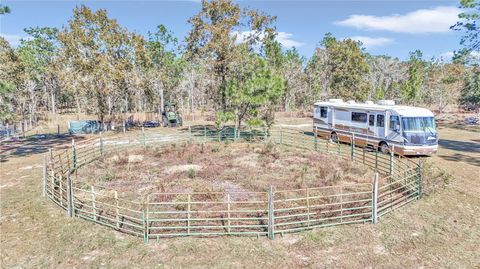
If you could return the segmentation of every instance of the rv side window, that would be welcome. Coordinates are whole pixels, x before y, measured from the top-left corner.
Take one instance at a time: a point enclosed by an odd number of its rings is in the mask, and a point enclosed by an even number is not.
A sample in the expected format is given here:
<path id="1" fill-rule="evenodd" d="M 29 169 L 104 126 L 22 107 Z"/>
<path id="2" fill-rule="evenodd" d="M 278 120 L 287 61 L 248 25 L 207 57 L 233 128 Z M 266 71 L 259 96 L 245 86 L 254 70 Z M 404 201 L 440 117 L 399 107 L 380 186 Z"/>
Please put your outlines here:
<path id="1" fill-rule="evenodd" d="M 327 118 L 327 107 L 320 107 L 320 117 L 323 118 Z"/>
<path id="2" fill-rule="evenodd" d="M 390 123 L 389 129 L 394 131 L 398 131 L 400 122 L 399 121 L 399 117 L 397 116 L 390 116 L 390 121 L 389 125 Z"/>
<path id="3" fill-rule="evenodd" d="M 375 115 L 369 115 L 369 126 L 374 126 L 375 120 Z"/>
<path id="4" fill-rule="evenodd" d="M 352 112 L 351 117 L 351 119 L 352 121 L 366 123 L 367 121 L 367 114 L 365 113 L 356 112 Z"/>
<path id="5" fill-rule="evenodd" d="M 384 115 L 377 115 L 377 127 L 384 127 Z"/>

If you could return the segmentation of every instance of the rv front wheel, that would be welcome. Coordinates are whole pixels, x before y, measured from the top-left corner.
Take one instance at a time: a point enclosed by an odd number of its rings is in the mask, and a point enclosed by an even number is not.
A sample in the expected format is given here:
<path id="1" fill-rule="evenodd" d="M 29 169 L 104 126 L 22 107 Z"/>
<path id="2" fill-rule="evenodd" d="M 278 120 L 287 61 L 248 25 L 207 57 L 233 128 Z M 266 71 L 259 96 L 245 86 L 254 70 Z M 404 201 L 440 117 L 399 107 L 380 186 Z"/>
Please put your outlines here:
<path id="1" fill-rule="evenodd" d="M 331 133 L 330 140 L 330 142 L 334 143 L 338 143 L 339 140 L 337 134 L 335 133 Z"/>
<path id="2" fill-rule="evenodd" d="M 385 154 L 388 154 L 390 150 L 389 151 L 389 147 L 387 143 L 385 142 L 381 142 L 379 146 L 380 151 Z"/>

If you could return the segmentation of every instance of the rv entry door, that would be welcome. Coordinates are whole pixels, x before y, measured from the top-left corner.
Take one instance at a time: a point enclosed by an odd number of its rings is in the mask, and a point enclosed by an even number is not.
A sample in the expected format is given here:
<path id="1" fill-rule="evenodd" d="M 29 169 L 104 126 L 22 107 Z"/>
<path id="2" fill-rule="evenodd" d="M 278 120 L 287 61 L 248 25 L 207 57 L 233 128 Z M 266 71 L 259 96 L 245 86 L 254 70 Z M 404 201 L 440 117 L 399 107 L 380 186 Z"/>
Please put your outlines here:
<path id="1" fill-rule="evenodd" d="M 376 126 L 375 129 L 376 129 L 375 133 L 375 137 L 382 139 L 386 138 L 385 137 L 385 114 L 383 113 L 378 113 L 376 114 L 375 125 Z"/>

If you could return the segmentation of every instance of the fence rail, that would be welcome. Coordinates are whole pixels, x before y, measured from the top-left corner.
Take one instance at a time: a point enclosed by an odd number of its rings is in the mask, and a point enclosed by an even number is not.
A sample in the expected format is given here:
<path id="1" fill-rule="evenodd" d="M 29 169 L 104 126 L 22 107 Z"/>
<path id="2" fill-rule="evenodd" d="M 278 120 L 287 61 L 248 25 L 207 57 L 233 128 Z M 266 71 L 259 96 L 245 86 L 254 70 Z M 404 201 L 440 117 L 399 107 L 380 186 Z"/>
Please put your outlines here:
<path id="1" fill-rule="evenodd" d="M 248 131 L 238 131 L 232 128 L 218 131 L 204 127 L 192 129 L 184 133 L 165 135 L 154 134 L 135 136 L 100 137 L 78 142 L 72 141 L 71 148 L 48 152 L 45 157 L 43 193 L 57 205 L 67 211 L 67 216 L 74 216 L 104 225 L 125 233 L 143 237 L 145 242 L 154 239 L 159 240 L 164 237 L 185 236 L 214 236 L 225 235 L 248 236 L 267 236 L 273 240 L 275 235 L 322 227 L 355 223 L 377 222 L 378 218 L 391 211 L 421 197 L 421 166 L 411 160 L 401 156 L 388 155 L 353 146 L 330 142 L 301 131 L 290 129 L 274 129 L 267 133 L 260 130 Z M 377 173 L 371 183 L 364 183 L 289 190 L 277 190 L 272 186 L 267 190 L 252 192 L 163 193 L 151 193 L 134 201 L 121 197 L 117 191 L 103 187 L 90 185 L 76 178 L 76 170 L 109 154 L 130 148 L 154 146 L 158 147 L 176 143 L 200 143 L 232 140 L 255 140 L 335 155 L 372 168 Z"/>

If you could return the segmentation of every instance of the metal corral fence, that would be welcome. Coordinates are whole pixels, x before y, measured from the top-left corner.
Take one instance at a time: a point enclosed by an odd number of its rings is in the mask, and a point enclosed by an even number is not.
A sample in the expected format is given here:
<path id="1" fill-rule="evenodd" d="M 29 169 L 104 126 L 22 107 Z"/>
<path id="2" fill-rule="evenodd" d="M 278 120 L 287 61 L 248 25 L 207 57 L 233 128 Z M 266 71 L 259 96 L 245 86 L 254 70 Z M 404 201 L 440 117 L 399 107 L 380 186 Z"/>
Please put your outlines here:
<path id="1" fill-rule="evenodd" d="M 189 131 L 168 135 L 154 134 L 135 136 L 100 137 L 76 143 L 72 140 L 72 146 L 68 149 L 50 152 L 45 156 L 43 193 L 60 207 L 66 210 L 69 217 L 75 216 L 107 226 L 122 232 L 143 237 L 145 242 L 154 239 L 158 240 L 163 237 L 186 236 L 214 236 L 218 235 L 263 236 L 273 239 L 278 234 L 307 230 L 314 228 L 354 223 L 376 223 L 381 216 L 403 205 L 421 197 L 421 165 L 404 157 L 331 142 L 301 131 L 289 129 L 274 129 L 268 133 L 261 131 L 212 130 L 206 127 L 192 127 Z M 120 193 L 114 190 L 87 184 L 73 176 L 82 166 L 104 157 L 108 153 L 118 152 L 127 148 L 169 145 L 176 143 L 201 143 L 226 140 L 238 141 L 260 141 L 336 155 L 342 158 L 366 165 L 376 171 L 371 183 L 355 184 L 288 190 L 277 190 L 273 188 L 256 192 L 152 193 L 134 200 L 127 199 Z"/>

